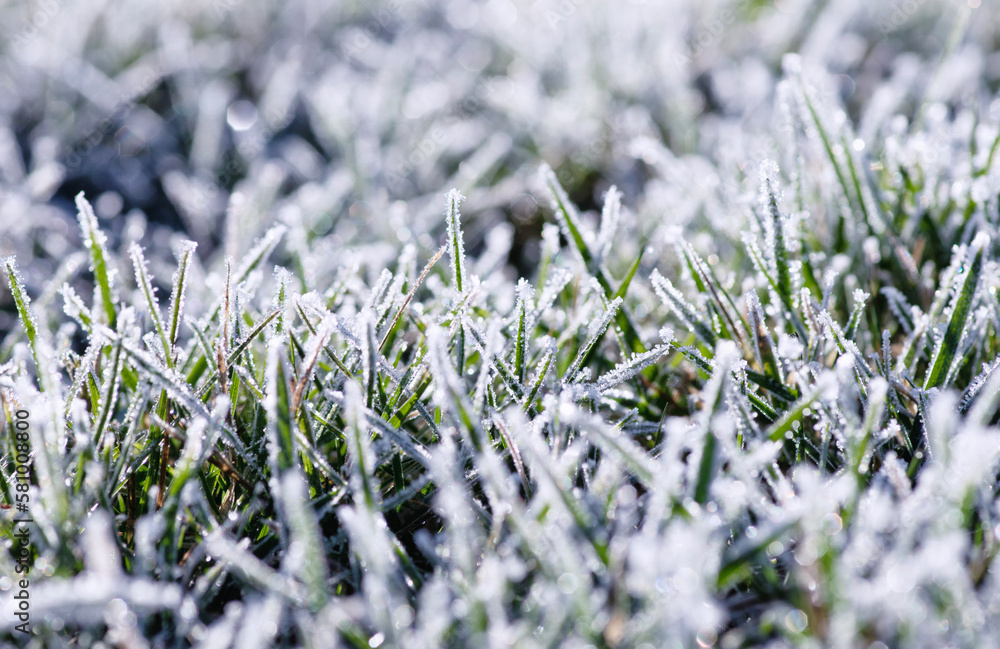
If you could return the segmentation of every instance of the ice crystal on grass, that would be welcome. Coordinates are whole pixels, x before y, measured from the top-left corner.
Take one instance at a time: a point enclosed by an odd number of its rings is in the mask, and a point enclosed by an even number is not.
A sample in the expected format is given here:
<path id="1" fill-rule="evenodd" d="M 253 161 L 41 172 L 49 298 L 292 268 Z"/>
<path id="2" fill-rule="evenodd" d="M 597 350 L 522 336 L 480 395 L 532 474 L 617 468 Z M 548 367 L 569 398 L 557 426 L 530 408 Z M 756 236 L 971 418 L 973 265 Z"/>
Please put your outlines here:
<path id="1" fill-rule="evenodd" d="M 19 493 L 30 497 L 32 631 L 40 644 L 172 647 L 767 646 L 997 646 L 997 503 L 1000 312 L 997 308 L 997 105 L 989 61 L 997 7 L 973 1 L 958 14 L 942 0 L 873 9 L 861 2 L 703 3 L 694 13 L 652 3 L 440 2 L 326 7 L 314 30 L 315 9 L 294 0 L 287 7 L 166 4 L 157 13 L 93 2 L 41 9 L 26 32 L 17 7 L 0 4 L 18 60 L 0 70 L 0 209 L 0 534 L 13 538 Z M 0 645 L 23 642 L 15 626 L 17 546 L 0 555 Z"/>

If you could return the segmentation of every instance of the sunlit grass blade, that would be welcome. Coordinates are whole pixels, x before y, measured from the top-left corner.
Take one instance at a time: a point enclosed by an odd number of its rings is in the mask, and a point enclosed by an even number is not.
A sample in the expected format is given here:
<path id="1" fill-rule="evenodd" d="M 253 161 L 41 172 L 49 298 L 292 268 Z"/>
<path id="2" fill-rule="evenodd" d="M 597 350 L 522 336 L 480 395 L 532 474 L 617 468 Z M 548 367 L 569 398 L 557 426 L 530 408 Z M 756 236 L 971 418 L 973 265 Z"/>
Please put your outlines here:
<path id="1" fill-rule="evenodd" d="M 655 268 L 650 279 L 657 294 L 665 305 L 670 308 L 686 327 L 693 331 L 702 342 L 707 346 L 714 348 L 717 338 L 717 334 L 709 324 L 705 322 L 698 313 L 698 309 L 689 303 L 670 281 L 662 276 Z"/>
<path id="2" fill-rule="evenodd" d="M 164 348 L 170 350 L 177 340 L 184 307 L 185 294 L 187 286 L 189 267 L 197 245 L 193 242 L 185 242 L 180 248 L 177 255 L 178 265 L 172 279 L 172 287 L 169 314 L 169 330 L 167 334 L 167 346 Z"/>
<path id="3" fill-rule="evenodd" d="M 30 299 L 25 290 L 23 282 L 17 271 L 14 257 L 7 257 L 0 260 L 7 280 L 8 287 L 13 298 L 23 328 L 29 343 L 36 370 L 40 372 L 37 344 L 38 333 L 37 324 L 30 307 Z"/>
<path id="4" fill-rule="evenodd" d="M 968 319 L 976 295 L 983 263 L 984 250 L 989 246 L 990 241 L 988 235 L 980 234 L 976 238 L 969 253 L 971 257 L 960 289 L 951 307 L 951 314 L 944 334 L 934 352 L 923 385 L 925 390 L 939 386 L 943 383 L 953 360 Z"/>
<path id="5" fill-rule="evenodd" d="M 514 374 L 518 382 L 523 384 L 525 380 L 526 365 L 525 361 L 526 349 L 528 344 L 527 315 L 533 295 L 531 287 L 526 280 L 522 279 L 517 284 L 517 301 L 515 306 L 514 325 L 515 348 L 514 353 Z"/>
<path id="6" fill-rule="evenodd" d="M 563 376 L 563 380 L 571 383 L 577 381 L 577 374 L 585 366 L 592 357 L 598 344 L 609 326 L 622 303 L 622 298 L 614 298 L 601 317 L 591 323 L 588 329 L 586 342 L 579 350 L 573 361 L 567 369 Z"/>
<path id="7" fill-rule="evenodd" d="M 94 274 L 96 283 L 95 290 L 99 292 L 101 305 L 108 324 L 114 329 L 117 315 L 113 282 L 108 266 L 106 244 L 107 238 L 98 225 L 97 219 L 91 206 L 84 196 L 82 191 L 75 197 L 79 221 L 85 245 L 88 247 L 91 261 L 91 269 Z"/>
<path id="8" fill-rule="evenodd" d="M 146 266 L 146 262 L 141 247 L 134 241 L 129 248 L 129 254 L 133 263 L 137 285 L 142 294 L 156 331 L 162 343 L 165 361 L 168 367 L 173 367 L 171 351 L 171 343 L 164 325 L 156 298 L 155 289 L 149 276 Z"/>

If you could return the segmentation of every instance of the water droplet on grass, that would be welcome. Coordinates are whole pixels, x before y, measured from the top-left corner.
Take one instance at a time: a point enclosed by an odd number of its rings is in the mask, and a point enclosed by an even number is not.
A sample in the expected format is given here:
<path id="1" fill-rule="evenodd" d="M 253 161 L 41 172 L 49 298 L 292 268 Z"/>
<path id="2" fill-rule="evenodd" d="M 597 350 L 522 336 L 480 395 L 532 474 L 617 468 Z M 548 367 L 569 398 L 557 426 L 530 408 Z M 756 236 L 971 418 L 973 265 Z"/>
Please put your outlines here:
<path id="1" fill-rule="evenodd" d="M 252 127 L 257 120 L 258 116 L 256 107 L 248 101 L 244 100 L 237 100 L 231 104 L 227 110 L 227 122 L 231 128 L 237 131 L 245 131 Z"/>

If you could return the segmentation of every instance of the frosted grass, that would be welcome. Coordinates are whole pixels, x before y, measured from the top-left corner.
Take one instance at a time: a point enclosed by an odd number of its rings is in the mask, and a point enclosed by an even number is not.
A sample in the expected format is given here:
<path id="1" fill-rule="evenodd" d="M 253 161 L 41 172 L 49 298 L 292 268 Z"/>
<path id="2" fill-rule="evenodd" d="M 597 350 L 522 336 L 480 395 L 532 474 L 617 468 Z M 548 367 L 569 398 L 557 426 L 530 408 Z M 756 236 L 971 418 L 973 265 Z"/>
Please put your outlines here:
<path id="1" fill-rule="evenodd" d="M 989 64 L 996 7 L 955 9 L 941 1 L 872 7 L 856 2 L 748 7 L 729 0 L 679 7 L 640 3 L 579 5 L 514 0 L 321 7 L 323 30 L 300 30 L 304 7 L 172 4 L 155 13 L 90 3 L 59 8 L 29 35 L 17 7 L 0 3 L 15 48 L 32 63 L 0 65 L 0 157 L 2 293 L 0 363 L 0 534 L 13 532 L 17 445 L 14 412 L 30 410 L 33 626 L 39 646 L 593 647 L 694 646 L 995 646 L 1000 640 L 1000 581 L 996 580 L 999 374 L 995 77 Z M 197 244 L 172 234 L 128 187 L 102 194 L 85 183 L 95 173 L 136 180 L 120 166 L 147 154 L 155 164 L 137 173 L 178 214 Z M 10 552 L 0 552 L 0 636 L 13 644 L 14 565 Z"/>

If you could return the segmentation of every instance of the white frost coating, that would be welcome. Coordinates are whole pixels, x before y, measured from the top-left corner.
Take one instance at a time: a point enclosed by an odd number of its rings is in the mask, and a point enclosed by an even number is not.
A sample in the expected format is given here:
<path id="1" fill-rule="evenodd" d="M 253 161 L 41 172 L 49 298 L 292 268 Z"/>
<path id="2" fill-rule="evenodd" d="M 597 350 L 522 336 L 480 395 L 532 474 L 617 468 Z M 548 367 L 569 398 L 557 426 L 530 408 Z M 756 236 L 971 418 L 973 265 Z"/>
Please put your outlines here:
<path id="1" fill-rule="evenodd" d="M 180 324 L 183 320 L 186 291 L 189 280 L 190 267 L 197 245 L 194 241 L 182 241 L 175 250 L 175 254 L 178 264 L 171 281 L 172 286 L 169 310 L 168 333 L 168 341 L 171 346 L 176 343 L 180 328 Z"/>
<path id="2" fill-rule="evenodd" d="M 789 360 L 798 360 L 801 356 L 805 348 L 801 342 L 797 337 L 782 333 L 779 335 L 777 347 L 778 354 L 781 358 Z"/>
<path id="3" fill-rule="evenodd" d="M 694 306 L 687 302 L 682 293 L 676 289 L 671 281 L 660 274 L 658 269 L 654 269 L 650 277 L 654 290 L 664 304 L 670 308 L 686 327 L 702 336 L 710 333 L 707 327 L 700 319 Z"/>
<path id="4" fill-rule="evenodd" d="M 122 575 L 121 561 L 117 546 L 110 516 L 102 510 L 98 510 L 91 514 L 85 524 L 83 532 L 84 552 L 84 563 L 86 571 L 94 577 L 111 581 L 115 580 Z"/>
<path id="5" fill-rule="evenodd" d="M 30 410 L 37 581 L 31 583 L 34 620 L 70 645 L 392 647 L 735 647 L 750 644 L 929 647 L 1000 646 L 995 560 L 998 369 L 997 249 L 975 233 L 996 235 L 1000 105 L 990 73 L 996 2 L 896 1 L 776 2 L 749 16 L 738 0 L 598 3 L 517 0 L 359 4 L 322 14 L 330 37 L 316 48 L 270 47 L 304 15 L 298 0 L 285 12 L 189 10 L 191 3 L 162 3 L 155 13 L 81 0 L 80 11 L 39 12 L 28 35 L 14 2 L 0 8 L 18 51 L 47 65 L 22 65 L 0 108 L 0 256 L 16 252 L 33 351 L 0 285 L 0 389 L 5 404 Z M 176 373 L 156 360 L 157 332 L 148 316 L 115 332 L 84 264 L 78 233 L 64 229 L 64 201 L 52 194 L 60 164 L 76 182 L 122 170 L 123 195 L 93 196 L 108 270 L 132 274 L 128 243 L 143 244 Z M 229 204 L 231 242 L 258 240 L 274 222 L 286 225 L 288 238 L 233 265 L 227 338 L 246 346 L 232 368 L 233 403 L 214 377 L 223 253 L 189 257 L 183 308 L 167 308 L 173 234 L 162 220 L 161 185 L 192 236 L 212 248 Z M 146 146 L 134 174 L 132 137 L 89 137 L 57 111 L 36 116 L 41 91 L 53 106 L 83 102 L 108 117 L 118 88 L 127 104 L 163 83 L 192 105 L 170 122 L 171 137 L 142 138 L 161 101 L 126 119 Z M 650 248 L 629 289 L 630 317 L 646 346 L 691 342 L 637 374 L 660 348 L 633 357 L 608 330 L 571 369 L 642 246 Z M 920 390 L 935 344 L 942 341 L 971 260 L 981 250 L 983 275 L 943 377 L 955 393 Z M 184 75 L 207 66 L 260 110 L 253 130 L 227 133 L 225 101 L 200 102 Z M 445 249 L 417 285 L 418 274 L 442 242 L 441 197 L 450 186 L 467 193 L 464 260 Z M 757 208 L 759 159 L 780 164 L 783 217 L 783 231 Z M 274 423 L 295 445 L 275 476 L 266 449 Z M 123 573 L 94 582 L 94 555 L 121 549 Z M 787 373 L 778 384 L 753 375 L 755 348 Z M 111 404 L 102 447 L 93 440 L 93 398 Z M 304 379 L 301 408 L 290 418 L 276 374 L 294 388 Z M 355 439 L 371 445 L 365 479 L 352 478 Z M 94 24 L 68 47 L 58 47 L 82 11 Z M 412 298 L 388 339 L 370 323 L 388 323 L 412 288 Z M 167 458 L 153 417 L 164 385 Z M 531 177 L 543 158 L 552 165 L 547 189 Z M 12 605 L 9 563 L 0 578 L 0 600 Z M 335 321 L 326 355 L 312 332 Z M 282 314 L 261 336 L 246 334 L 277 309 Z M 233 172 L 223 155 L 232 144 L 246 168 Z M 113 371 L 117 335 L 125 340 L 123 371 Z M 113 535 L 91 539 L 103 514 Z M 768 586 L 774 568 L 791 590 Z M 144 185 L 156 189 L 150 202 L 135 198 Z M 100 390 L 120 375 L 119 396 Z"/>
<path id="6" fill-rule="evenodd" d="M 272 646 L 274 638 L 278 632 L 285 607 L 280 597 L 272 594 L 261 598 L 252 598 L 245 605 L 245 613 L 242 618 L 233 646 L 243 649 L 265 649 Z M 205 649 L 213 649 L 213 645 L 209 644 L 203 640 Z"/>
<path id="7" fill-rule="evenodd" d="M 293 574 L 305 586 L 310 607 L 317 611 L 330 597 L 326 585 L 328 577 L 328 568 L 321 535 L 313 509 L 307 506 L 309 499 L 309 490 L 304 478 L 298 468 L 294 467 L 283 474 L 281 478 L 281 502 L 289 530 L 290 543 L 282 567 L 283 571 Z"/>
<path id="8" fill-rule="evenodd" d="M 618 229 L 621 216 L 621 204 L 622 194 L 616 186 L 612 186 L 607 192 L 604 199 L 604 205 L 601 216 L 600 229 L 597 236 L 597 244 L 600 260 L 606 259 L 610 253 L 614 237 Z"/>
<path id="9" fill-rule="evenodd" d="M 15 300 L 23 300 L 24 307 L 28 314 L 32 326 L 37 328 L 37 322 L 33 313 L 30 307 L 31 300 L 27 293 L 23 290 L 24 281 L 18 271 L 15 256 L 11 255 L 0 259 L 0 264 L 3 268 L 5 279 L 11 294 L 15 296 Z"/>
<path id="10" fill-rule="evenodd" d="M 453 280 L 455 288 L 461 293 L 464 288 L 464 280 L 466 276 L 466 266 L 464 240 L 461 225 L 460 205 L 466 198 L 456 189 L 452 189 L 446 195 L 446 210 L 445 214 L 447 226 L 447 243 L 451 259 Z"/>
<path id="11" fill-rule="evenodd" d="M 588 328 L 588 340 L 580 350 L 576 358 L 567 370 L 565 376 L 569 378 L 569 382 L 573 383 L 588 379 L 577 376 L 585 357 L 598 342 L 616 315 L 623 302 L 620 296 L 613 299 L 599 319 L 592 321 Z"/>
<path id="12" fill-rule="evenodd" d="M 598 391 L 603 392 L 619 384 L 631 379 L 643 370 L 658 361 L 670 348 L 670 343 L 657 346 L 646 352 L 634 355 L 628 359 L 620 363 L 612 370 L 598 379 L 597 384 Z"/>
<path id="13" fill-rule="evenodd" d="M 85 240 L 84 243 L 87 247 L 97 246 L 103 250 L 108 239 L 98 225 L 97 219 L 92 207 L 85 197 L 82 191 L 75 198 L 75 202 L 78 212 L 78 220 Z"/>
<path id="14" fill-rule="evenodd" d="M 89 310 L 79 296 L 69 284 L 64 284 L 60 291 L 63 296 L 64 306 L 64 312 L 71 318 L 79 322 L 83 325 L 85 321 L 91 321 L 92 317 Z"/>

